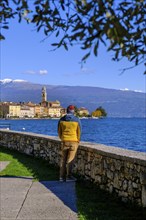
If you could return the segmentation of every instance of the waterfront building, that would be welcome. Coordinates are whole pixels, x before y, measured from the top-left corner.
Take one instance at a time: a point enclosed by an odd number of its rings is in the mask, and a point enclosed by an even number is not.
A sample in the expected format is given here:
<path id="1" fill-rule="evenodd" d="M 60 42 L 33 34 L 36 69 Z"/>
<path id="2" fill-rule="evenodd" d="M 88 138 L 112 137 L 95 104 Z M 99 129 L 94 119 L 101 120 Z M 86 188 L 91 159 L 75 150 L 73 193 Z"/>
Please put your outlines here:
<path id="1" fill-rule="evenodd" d="M 36 106 L 35 104 L 34 110 L 36 118 L 37 117 L 39 117 L 41 113 L 41 107 L 38 103 Z"/>
<path id="2" fill-rule="evenodd" d="M 18 103 L 8 102 L 2 102 L 0 105 L 1 117 L 5 118 L 14 117 L 19 117 L 20 113 L 20 105 Z"/>
<path id="3" fill-rule="evenodd" d="M 37 118 L 47 116 L 47 109 L 43 106 L 39 105 L 41 104 L 36 104 L 34 108 L 35 116 L 35 117 L 39 117 Z"/>
<path id="4" fill-rule="evenodd" d="M 29 118 L 33 118 L 35 115 L 34 107 L 31 107 L 26 105 L 22 105 L 20 108 L 20 112 L 19 116 L 20 118 L 24 118 L 28 117 Z"/>
<path id="5" fill-rule="evenodd" d="M 20 113 L 20 105 L 16 103 L 14 104 L 9 105 L 9 117 L 19 117 Z"/>
<path id="6" fill-rule="evenodd" d="M 53 118 L 54 117 L 61 117 L 61 111 L 62 107 L 49 107 L 48 110 L 48 116 Z"/>
<path id="7" fill-rule="evenodd" d="M 25 104 L 27 106 L 31 107 L 35 107 L 36 105 L 37 104 L 30 102 L 32 101 L 30 101 L 26 103 L 22 103 Z"/>

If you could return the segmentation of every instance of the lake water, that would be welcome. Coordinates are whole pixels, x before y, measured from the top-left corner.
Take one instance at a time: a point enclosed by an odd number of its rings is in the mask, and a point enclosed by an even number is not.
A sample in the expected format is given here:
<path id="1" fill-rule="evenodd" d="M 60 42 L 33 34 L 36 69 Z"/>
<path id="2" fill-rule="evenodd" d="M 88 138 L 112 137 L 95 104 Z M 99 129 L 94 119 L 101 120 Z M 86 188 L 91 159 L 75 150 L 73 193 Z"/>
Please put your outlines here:
<path id="1" fill-rule="evenodd" d="M 114 146 L 137 151 L 146 152 L 146 118 L 107 118 L 103 119 L 81 119 L 82 127 L 82 132 L 81 141 L 84 141 L 104 144 L 110 146 Z M 0 124 L 5 123 L 11 123 L 11 130 L 31 132 L 48 135 L 53 136 L 57 136 L 57 128 L 58 120 L 48 119 L 29 119 L 25 120 L 0 120 Z"/>

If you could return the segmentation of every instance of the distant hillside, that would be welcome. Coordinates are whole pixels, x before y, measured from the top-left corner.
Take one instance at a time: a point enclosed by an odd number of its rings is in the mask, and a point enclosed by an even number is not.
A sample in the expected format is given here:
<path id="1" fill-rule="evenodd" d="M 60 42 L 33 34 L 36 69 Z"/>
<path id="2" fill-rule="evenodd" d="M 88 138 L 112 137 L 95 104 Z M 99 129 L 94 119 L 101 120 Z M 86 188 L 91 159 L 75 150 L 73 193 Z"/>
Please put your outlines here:
<path id="1" fill-rule="evenodd" d="M 85 107 L 91 112 L 97 108 L 97 107 L 102 106 L 107 112 L 109 117 L 143 117 L 146 115 L 145 102 L 145 93 L 136 92 L 132 91 L 125 91 L 95 87 L 81 86 L 59 86 L 45 85 L 47 90 L 47 96 L 49 101 L 59 100 L 64 108 L 65 107 L 70 104 L 74 104 L 78 107 Z M 41 102 L 41 90 L 44 85 L 31 83 L 29 82 L 16 80 L 12 80 L 2 81 L 2 79 L 0 83 L 1 89 L 1 101 L 26 102 L 31 101 L 37 103 Z"/>

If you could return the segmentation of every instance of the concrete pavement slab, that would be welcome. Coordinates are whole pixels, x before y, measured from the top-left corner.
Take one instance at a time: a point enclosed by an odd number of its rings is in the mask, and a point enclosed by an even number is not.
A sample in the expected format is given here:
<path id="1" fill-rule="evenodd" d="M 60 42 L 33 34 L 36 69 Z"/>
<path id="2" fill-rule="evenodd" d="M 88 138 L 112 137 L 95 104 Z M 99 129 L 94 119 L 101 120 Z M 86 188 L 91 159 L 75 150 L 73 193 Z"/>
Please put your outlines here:
<path id="1" fill-rule="evenodd" d="M 0 173 L 4 168 L 5 170 L 6 166 L 11 162 L 9 161 L 0 161 Z"/>
<path id="2" fill-rule="evenodd" d="M 0 216 L 2 220 L 4 218 L 12 220 L 10 219 L 14 218 L 15 220 L 19 212 L 20 211 L 25 199 L 29 189 L 30 188 L 32 183 L 32 179 L 18 178 L 11 178 L 1 177 L 0 180 Z"/>
<path id="3" fill-rule="evenodd" d="M 63 183 L 56 181 L 45 181 L 43 182 L 34 182 L 30 190 L 26 200 L 24 204 L 23 208 L 20 213 L 18 219 L 22 219 L 24 218 L 28 220 L 31 216 L 31 219 L 53 220 L 76 220 L 77 218 L 76 197 L 72 195 L 76 193 L 75 192 L 74 183 Z"/>
<path id="4" fill-rule="evenodd" d="M 0 178 L 0 188 L 1 192 L 0 201 L 2 205 L 1 207 L 1 211 L 0 215 L 2 220 L 43 220 L 78 220 L 76 204 L 75 186 L 75 182 L 71 182 L 67 183 L 57 181 L 53 181 L 33 182 L 32 179 L 26 178 L 8 178 Z"/>
<path id="5" fill-rule="evenodd" d="M 69 207 L 75 212 L 77 212 L 76 201 L 75 187 L 75 183 L 74 181 L 72 182 L 66 182 L 52 181 L 46 182 L 48 181 L 43 181 L 42 184 L 49 190 L 54 194 L 62 201 L 63 201 L 63 203 Z"/>
<path id="6" fill-rule="evenodd" d="M 0 177 L 0 189 L 2 193 L 8 193 L 10 196 L 10 194 L 14 195 L 14 193 L 21 193 L 19 194 L 25 193 L 28 188 L 29 188 L 32 183 L 33 178 L 23 177 Z"/>

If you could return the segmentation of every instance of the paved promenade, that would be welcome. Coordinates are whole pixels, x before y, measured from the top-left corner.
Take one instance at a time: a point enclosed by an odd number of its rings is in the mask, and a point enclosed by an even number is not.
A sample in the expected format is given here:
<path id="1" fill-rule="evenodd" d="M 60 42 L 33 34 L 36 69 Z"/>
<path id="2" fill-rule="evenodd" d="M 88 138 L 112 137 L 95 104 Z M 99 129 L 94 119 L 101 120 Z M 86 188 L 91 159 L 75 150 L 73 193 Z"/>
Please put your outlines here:
<path id="1" fill-rule="evenodd" d="M 75 188 L 75 182 L 68 182 L 50 181 L 34 182 L 32 178 L 22 177 L 18 178 L 14 177 L 1 177 L 0 180 L 0 220 L 78 220 L 77 213 L 76 201 Z M 0 165 L 2 168 L 2 162 Z M 4 170 L 4 164 L 3 167 Z"/>

